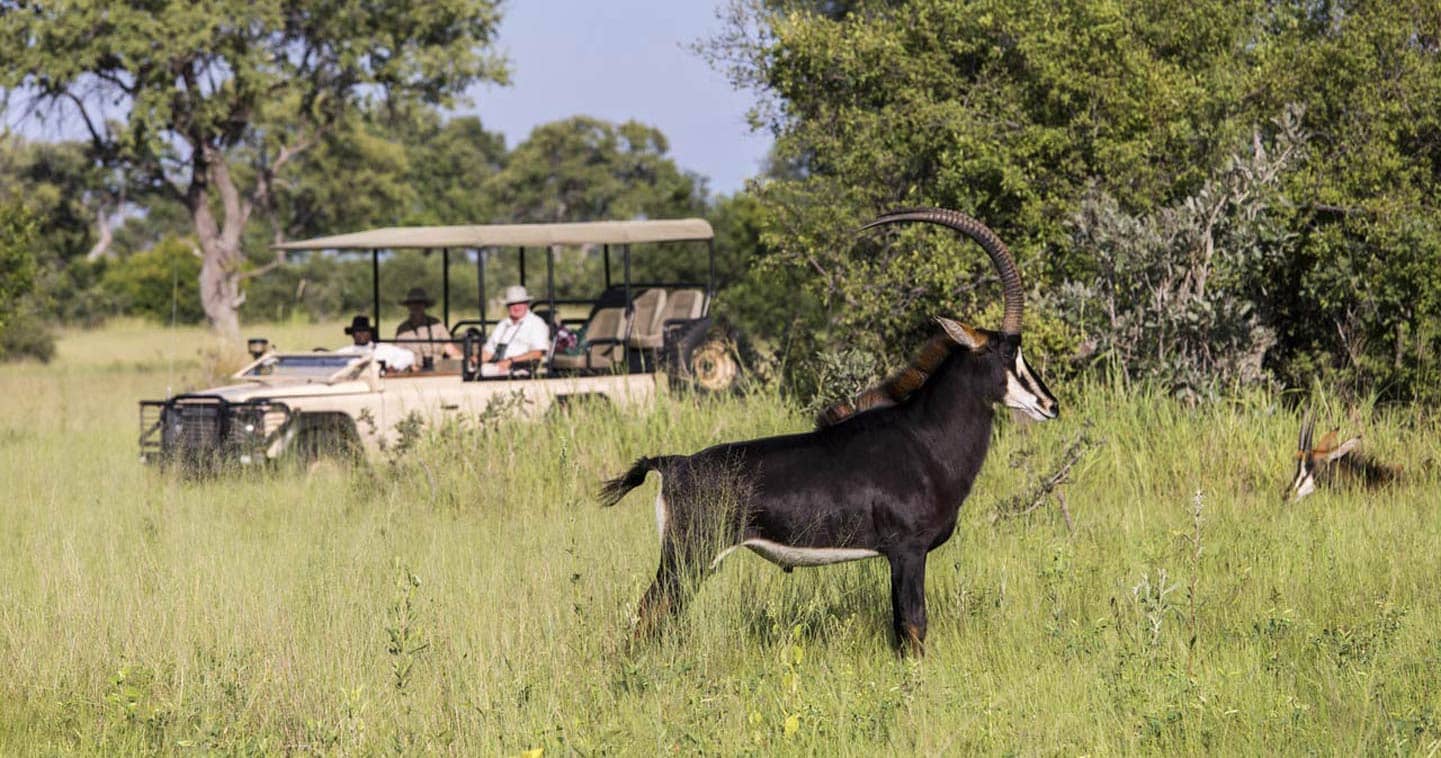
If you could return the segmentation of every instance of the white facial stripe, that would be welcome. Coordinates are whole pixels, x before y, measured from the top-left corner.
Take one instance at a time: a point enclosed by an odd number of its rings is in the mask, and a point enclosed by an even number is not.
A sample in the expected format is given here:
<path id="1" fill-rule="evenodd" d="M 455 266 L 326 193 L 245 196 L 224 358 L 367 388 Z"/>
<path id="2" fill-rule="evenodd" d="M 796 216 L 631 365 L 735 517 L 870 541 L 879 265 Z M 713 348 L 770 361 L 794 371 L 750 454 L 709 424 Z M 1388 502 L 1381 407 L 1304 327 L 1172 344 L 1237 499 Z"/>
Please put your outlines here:
<path id="1" fill-rule="evenodd" d="M 1315 484 L 1313 467 L 1310 463 L 1307 451 L 1302 450 L 1299 455 L 1294 476 L 1290 488 L 1292 502 L 1297 501 L 1314 491 Z"/>
<path id="2" fill-rule="evenodd" d="M 1018 350 L 1011 370 L 1006 372 L 1007 385 L 1003 405 L 1021 410 L 1034 419 L 1044 420 L 1056 417 L 1056 400 L 1043 390 L 1039 381 L 1030 370 Z"/>
<path id="3" fill-rule="evenodd" d="M 1315 481 L 1310 471 L 1303 470 L 1298 475 L 1292 486 L 1293 494 L 1293 501 L 1299 500 L 1315 491 Z"/>
<path id="4" fill-rule="evenodd" d="M 1007 406 L 1019 408 L 1032 408 L 1038 406 L 1038 398 L 1031 392 L 1027 388 L 1014 372 L 1007 372 L 1007 388 L 1004 402 Z"/>

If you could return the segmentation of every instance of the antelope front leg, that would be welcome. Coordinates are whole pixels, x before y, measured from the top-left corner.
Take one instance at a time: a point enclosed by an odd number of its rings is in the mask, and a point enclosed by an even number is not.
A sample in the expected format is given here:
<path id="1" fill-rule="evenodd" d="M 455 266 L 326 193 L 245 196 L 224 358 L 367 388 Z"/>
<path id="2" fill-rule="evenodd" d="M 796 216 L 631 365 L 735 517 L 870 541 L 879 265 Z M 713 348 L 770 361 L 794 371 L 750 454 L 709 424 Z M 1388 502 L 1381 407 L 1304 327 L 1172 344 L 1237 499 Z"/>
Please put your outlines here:
<path id="1" fill-rule="evenodd" d="M 891 594 L 895 643 L 902 654 L 923 656 L 927 622 L 925 602 L 925 575 L 926 553 L 923 548 L 907 548 L 888 556 L 891 569 Z"/>

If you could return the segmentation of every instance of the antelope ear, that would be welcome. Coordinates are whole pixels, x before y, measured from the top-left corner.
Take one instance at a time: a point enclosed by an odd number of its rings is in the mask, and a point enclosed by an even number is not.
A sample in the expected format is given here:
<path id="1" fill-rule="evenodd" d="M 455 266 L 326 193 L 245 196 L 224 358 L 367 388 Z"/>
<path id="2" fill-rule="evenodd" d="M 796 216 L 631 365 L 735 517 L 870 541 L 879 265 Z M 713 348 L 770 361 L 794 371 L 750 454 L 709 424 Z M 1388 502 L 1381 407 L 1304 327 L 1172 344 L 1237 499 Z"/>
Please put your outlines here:
<path id="1" fill-rule="evenodd" d="M 936 319 L 943 329 L 947 336 L 957 344 L 965 347 L 973 351 L 983 348 L 988 342 L 988 337 L 984 333 L 969 326 L 945 317 L 937 317 Z"/>
<path id="2" fill-rule="evenodd" d="M 1326 462 L 1332 462 L 1350 453 L 1360 444 L 1360 437 L 1354 437 L 1342 443 L 1333 450 L 1328 451 L 1325 455 Z"/>

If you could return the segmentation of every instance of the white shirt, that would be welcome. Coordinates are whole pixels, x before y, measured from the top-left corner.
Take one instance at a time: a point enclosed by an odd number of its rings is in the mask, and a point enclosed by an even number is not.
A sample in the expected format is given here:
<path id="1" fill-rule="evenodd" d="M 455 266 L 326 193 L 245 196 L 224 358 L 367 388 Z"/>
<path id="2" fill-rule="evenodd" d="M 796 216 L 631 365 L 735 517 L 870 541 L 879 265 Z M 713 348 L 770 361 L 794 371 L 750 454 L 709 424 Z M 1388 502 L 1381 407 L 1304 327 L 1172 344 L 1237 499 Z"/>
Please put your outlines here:
<path id="1" fill-rule="evenodd" d="M 372 342 L 367 345 L 350 345 L 334 350 L 338 354 L 371 354 L 374 359 L 384 363 L 388 371 L 396 372 L 409 370 L 415 363 L 415 354 L 407 349 L 393 344 Z"/>
<path id="2" fill-rule="evenodd" d="M 549 350 L 550 344 L 549 329 L 543 320 L 528 310 L 518 323 L 508 318 L 499 322 L 485 343 L 484 350 L 494 353 L 500 343 L 508 345 L 503 358 L 512 359 L 525 353 L 538 350 L 543 354 Z"/>

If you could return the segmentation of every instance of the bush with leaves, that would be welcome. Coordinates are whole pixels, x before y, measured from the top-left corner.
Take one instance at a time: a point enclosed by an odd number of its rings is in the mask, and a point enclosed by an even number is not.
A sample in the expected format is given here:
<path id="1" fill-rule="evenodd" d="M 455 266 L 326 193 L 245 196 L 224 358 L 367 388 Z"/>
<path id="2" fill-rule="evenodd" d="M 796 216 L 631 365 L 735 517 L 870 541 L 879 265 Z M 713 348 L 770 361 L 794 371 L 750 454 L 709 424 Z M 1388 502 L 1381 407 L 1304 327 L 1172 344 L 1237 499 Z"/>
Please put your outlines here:
<path id="1" fill-rule="evenodd" d="M 35 221 L 19 204 L 0 204 L 0 359 L 34 358 L 47 362 L 54 354 L 54 339 L 35 311 L 34 288 L 37 270 L 34 252 L 31 247 L 35 239 Z"/>
<path id="2" fill-rule="evenodd" d="M 1305 142 L 1296 113 L 1289 112 L 1275 122 L 1275 137 L 1265 140 L 1258 134 L 1249 148 L 1232 156 L 1197 192 L 1172 205 L 1144 214 L 1126 213 L 1112 196 L 1098 189 L 1087 196 L 1072 223 L 1072 249 L 1087 252 L 1091 265 L 1061 287 L 1058 301 L 1085 329 L 1090 347 L 1128 378 L 1147 378 L 1185 396 L 1209 394 L 1219 387 L 1256 383 L 1266 378 L 1263 362 L 1277 338 L 1268 304 L 1274 294 L 1271 274 L 1291 257 L 1295 237 L 1288 224 L 1293 214 L 1280 186 L 1283 177 L 1303 159 Z"/>
<path id="3" fill-rule="evenodd" d="M 932 204 L 962 210 L 984 221 L 1010 245 L 1030 290 L 1026 329 L 1047 312 L 1090 335 L 1080 354 L 1101 352 L 1130 376 L 1153 376 L 1182 393 L 1269 376 L 1306 387 L 1320 375 L 1393 400 L 1441 396 L 1441 126 L 1435 95 L 1441 89 L 1441 5 L 1426 2 L 1282 3 L 1181 0 L 1056 3 L 1007 0 L 742 0 L 730 5 L 729 24 L 705 49 L 738 85 L 758 91 L 754 122 L 776 134 L 776 160 L 791 170 L 754 188 L 764 208 L 760 248 L 837 318 L 819 345 L 872 341 L 882 349 L 914 346 L 934 313 L 969 315 L 990 306 L 996 291 L 984 260 L 933 231 L 905 229 L 859 244 L 848 231 L 886 208 Z M 1269 121 L 1295 103 L 1292 126 L 1313 137 L 1271 177 L 1244 176 L 1280 158 L 1237 147 L 1258 129 L 1270 153 L 1286 151 Z M 1115 303 L 1115 312 L 1096 313 L 1098 303 Z"/>
<path id="4" fill-rule="evenodd" d="M 154 319 L 163 322 L 197 323 L 205 318 L 199 295 L 193 284 L 200 272 L 201 260 L 194 245 L 183 239 L 170 236 L 149 249 L 110 264 L 101 278 L 100 289 L 112 298 L 121 311 Z"/>
<path id="5" fill-rule="evenodd" d="M 0 331 L 5 328 L 7 320 L 18 308 L 20 299 L 29 292 L 34 283 L 36 264 L 30 245 L 34 238 L 34 221 L 19 205 L 0 205 Z"/>

